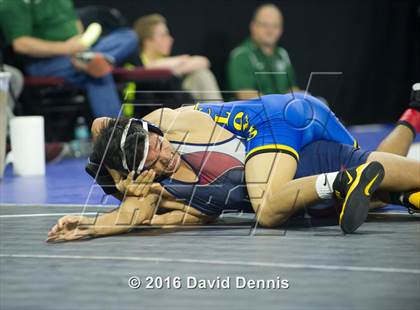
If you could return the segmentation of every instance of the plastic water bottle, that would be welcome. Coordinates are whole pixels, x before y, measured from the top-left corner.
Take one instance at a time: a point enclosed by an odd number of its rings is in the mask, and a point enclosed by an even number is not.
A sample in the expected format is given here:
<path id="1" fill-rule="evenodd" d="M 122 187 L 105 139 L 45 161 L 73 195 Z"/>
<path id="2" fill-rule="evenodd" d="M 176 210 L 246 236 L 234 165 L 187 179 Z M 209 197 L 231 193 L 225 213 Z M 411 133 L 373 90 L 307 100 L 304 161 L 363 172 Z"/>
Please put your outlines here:
<path id="1" fill-rule="evenodd" d="M 75 157 L 85 157 L 89 156 L 92 150 L 92 145 L 90 139 L 90 132 L 84 117 L 81 116 L 76 119 L 76 125 L 74 131 L 75 140 L 71 141 L 71 146 L 73 153 Z"/>

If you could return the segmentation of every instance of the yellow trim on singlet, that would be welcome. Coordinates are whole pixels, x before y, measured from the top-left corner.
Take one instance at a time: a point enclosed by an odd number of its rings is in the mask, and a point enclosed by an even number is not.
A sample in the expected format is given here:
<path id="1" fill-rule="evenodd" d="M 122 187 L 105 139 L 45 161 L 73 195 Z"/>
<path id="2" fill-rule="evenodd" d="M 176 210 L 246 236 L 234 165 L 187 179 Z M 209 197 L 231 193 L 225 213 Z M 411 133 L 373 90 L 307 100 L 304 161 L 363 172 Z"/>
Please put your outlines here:
<path id="1" fill-rule="evenodd" d="M 269 150 L 271 149 L 275 151 L 277 150 L 281 150 L 286 151 L 291 153 L 295 156 L 298 161 L 299 159 L 299 155 L 296 150 L 289 146 L 281 144 L 270 144 L 268 145 L 260 146 L 253 149 L 246 155 L 246 160 L 252 155 L 257 152 L 263 150 Z"/>

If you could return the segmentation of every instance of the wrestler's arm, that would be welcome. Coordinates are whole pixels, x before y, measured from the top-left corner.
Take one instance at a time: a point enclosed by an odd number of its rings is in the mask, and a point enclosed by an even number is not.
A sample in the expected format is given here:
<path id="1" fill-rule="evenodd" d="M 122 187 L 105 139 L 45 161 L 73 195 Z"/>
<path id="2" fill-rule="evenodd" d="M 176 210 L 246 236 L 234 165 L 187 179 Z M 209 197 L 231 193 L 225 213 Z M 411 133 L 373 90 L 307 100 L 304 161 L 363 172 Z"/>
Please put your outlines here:
<path id="1" fill-rule="evenodd" d="M 165 133 L 169 131 L 171 127 L 171 125 L 178 116 L 180 112 L 169 108 L 162 108 L 155 110 L 152 112 L 143 117 L 143 119 L 156 125 Z"/>
<path id="2" fill-rule="evenodd" d="M 157 125 L 162 131 L 166 132 L 167 126 L 176 119 L 180 116 L 193 112 L 196 108 L 197 105 L 191 105 L 189 106 L 183 106 L 176 109 L 165 108 L 161 108 L 154 111 L 150 113 L 143 117 L 144 120 L 148 121 Z"/>
<path id="3" fill-rule="evenodd" d="M 155 214 L 150 222 L 151 225 L 197 225 L 206 224 L 214 220 L 216 218 L 212 217 L 203 215 L 199 216 L 183 211 L 179 210 L 174 210 L 163 214 Z M 161 227 L 164 228 L 166 227 Z"/>
<path id="4" fill-rule="evenodd" d="M 175 201 L 163 199 L 159 199 L 159 210 L 155 206 L 157 213 L 162 213 L 164 214 L 157 214 L 154 220 L 158 222 L 152 224 L 161 225 L 190 224 L 198 224 L 208 222 L 211 218 L 191 207 L 179 201 Z M 118 191 L 112 195 L 121 201 L 124 199 L 124 195 L 129 196 L 136 196 L 138 197 L 142 195 L 141 191 L 143 188 L 141 184 L 151 182 L 145 177 L 139 176 L 134 183 L 130 176 L 126 177 L 121 176 L 118 171 L 106 168 L 114 181 L 114 183 Z M 151 186 L 154 190 L 154 193 L 148 193 L 148 195 L 160 194 L 162 190 L 156 182 Z M 179 214 L 184 214 L 184 219 L 183 221 Z M 171 210 L 165 214 L 161 211 L 167 211 Z M 171 212 L 176 211 L 178 212 L 171 213 Z M 148 212 L 152 212 L 153 209 Z"/>
<path id="5" fill-rule="evenodd" d="M 209 114 L 200 112 L 191 108 L 178 110 L 174 110 L 167 108 L 163 108 L 154 111 L 142 118 L 156 125 L 165 133 L 182 133 L 193 132 L 197 134 L 197 136 L 202 136 L 208 143 L 208 133 L 212 132 L 214 138 L 226 134 L 230 136 L 233 135 L 221 127 L 215 125 L 217 124 Z"/>
<path id="6" fill-rule="evenodd" d="M 180 111 L 178 110 L 173 110 L 169 108 L 162 108 L 154 111 L 143 117 L 143 119 L 156 125 L 165 133 L 169 130 L 170 125 L 173 121 L 179 115 Z M 91 129 L 92 136 L 93 140 L 98 136 L 101 130 L 106 124 L 105 123 L 112 118 L 106 117 L 101 117 L 95 119 L 92 124 Z"/>
<path id="7" fill-rule="evenodd" d="M 145 197 L 140 198 L 136 197 L 127 197 L 121 204 L 119 208 L 111 212 L 103 214 L 97 217 L 94 223 L 91 227 L 91 236 L 94 237 L 105 236 L 126 233 L 136 226 L 142 224 L 144 221 L 152 219 L 154 213 L 157 200 L 158 200 L 156 195 L 149 195 Z"/>
<path id="8" fill-rule="evenodd" d="M 158 195 L 149 195 L 143 198 L 133 197 L 127 197 L 118 208 L 112 211 L 95 217 L 81 216 L 65 216 L 59 219 L 57 224 L 49 231 L 47 241 L 65 241 L 76 240 L 88 237 L 96 237 L 120 234 L 128 232 L 137 225 L 139 225 L 146 221 L 150 221 L 154 214 L 154 209 L 158 200 Z"/>
<path id="9" fill-rule="evenodd" d="M 176 109 L 174 110 L 179 112 L 186 111 L 190 111 L 194 110 L 195 105 L 185 105 L 187 106 L 183 106 Z"/>
<path id="10" fill-rule="evenodd" d="M 174 110 L 169 108 L 161 108 L 154 111 L 150 113 L 143 117 L 143 119 L 156 125 L 165 133 L 171 130 L 179 129 L 180 125 L 184 128 L 186 127 L 186 124 L 181 121 L 187 121 L 195 118 L 195 121 L 187 125 L 189 126 L 197 122 L 197 118 L 206 119 L 208 123 L 210 118 L 202 115 L 195 110 L 197 106 L 185 106 Z M 99 135 L 100 131 L 106 124 L 106 122 L 111 118 L 107 117 L 101 117 L 95 119 L 92 124 L 91 129 L 92 136 L 93 140 Z M 205 115 L 208 113 L 202 113 Z M 212 121 L 212 126 L 214 123 Z"/>

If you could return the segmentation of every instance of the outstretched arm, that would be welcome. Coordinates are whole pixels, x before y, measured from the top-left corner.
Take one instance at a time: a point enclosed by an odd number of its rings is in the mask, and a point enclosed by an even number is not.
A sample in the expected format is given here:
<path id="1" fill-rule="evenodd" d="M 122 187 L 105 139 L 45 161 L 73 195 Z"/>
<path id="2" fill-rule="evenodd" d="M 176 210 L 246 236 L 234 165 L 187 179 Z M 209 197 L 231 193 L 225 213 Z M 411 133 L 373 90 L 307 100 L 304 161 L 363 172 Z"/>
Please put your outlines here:
<path id="1" fill-rule="evenodd" d="M 199 216 L 191 214 L 187 212 L 179 210 L 175 210 L 160 215 L 156 214 L 153 217 L 150 222 L 146 221 L 145 223 L 149 223 L 152 225 L 195 225 L 206 224 L 214 220 L 215 218 L 203 215 Z M 166 227 L 161 227 L 164 228 Z"/>
<path id="2" fill-rule="evenodd" d="M 60 241 L 68 241 L 88 238 L 89 237 L 96 237 L 113 235 L 125 233 L 129 231 L 137 225 L 141 224 L 145 221 L 150 221 L 154 214 L 157 200 L 157 195 L 150 195 L 144 198 L 131 197 L 127 197 L 118 208 L 108 213 L 93 217 L 81 216 L 65 216 L 59 219 L 57 224 L 49 231 L 48 235 L 47 242 Z"/>

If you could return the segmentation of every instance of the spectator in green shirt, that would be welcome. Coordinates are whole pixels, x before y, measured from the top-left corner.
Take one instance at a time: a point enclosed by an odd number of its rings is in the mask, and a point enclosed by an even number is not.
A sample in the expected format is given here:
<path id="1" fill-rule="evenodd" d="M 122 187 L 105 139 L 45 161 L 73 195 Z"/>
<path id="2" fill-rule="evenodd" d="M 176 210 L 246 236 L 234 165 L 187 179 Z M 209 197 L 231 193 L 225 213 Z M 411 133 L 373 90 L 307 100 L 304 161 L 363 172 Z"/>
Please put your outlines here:
<path id="1" fill-rule="evenodd" d="M 6 44 L 11 45 L 14 51 L 22 62 L 26 74 L 33 76 L 51 76 L 60 77 L 71 83 L 78 85 L 86 90 L 94 116 L 117 116 L 121 106 L 120 99 L 111 72 L 112 67 L 109 63 L 119 64 L 136 49 L 138 41 L 134 32 L 129 29 L 117 29 L 105 36 L 100 38 L 90 49 L 91 53 L 87 52 L 87 48 L 80 40 L 83 27 L 74 9 L 72 0 L 0 0 L 0 28 L 5 38 Z M 86 62 L 79 61 L 82 57 Z"/>
<path id="2" fill-rule="evenodd" d="M 228 81 L 230 89 L 234 91 L 237 98 L 243 100 L 252 98 L 259 95 L 285 93 L 295 90 L 299 90 L 296 80 L 295 73 L 287 52 L 284 48 L 279 47 L 277 44 L 283 32 L 283 17 L 281 12 L 274 4 L 266 4 L 257 8 L 250 25 L 251 36 L 231 52 L 228 64 L 227 73 Z"/>

